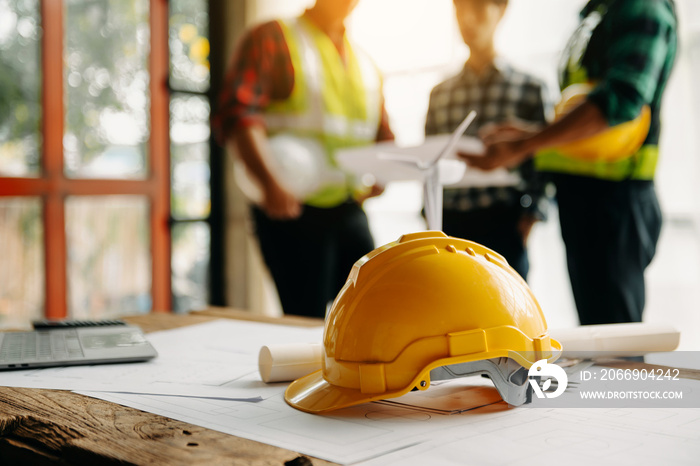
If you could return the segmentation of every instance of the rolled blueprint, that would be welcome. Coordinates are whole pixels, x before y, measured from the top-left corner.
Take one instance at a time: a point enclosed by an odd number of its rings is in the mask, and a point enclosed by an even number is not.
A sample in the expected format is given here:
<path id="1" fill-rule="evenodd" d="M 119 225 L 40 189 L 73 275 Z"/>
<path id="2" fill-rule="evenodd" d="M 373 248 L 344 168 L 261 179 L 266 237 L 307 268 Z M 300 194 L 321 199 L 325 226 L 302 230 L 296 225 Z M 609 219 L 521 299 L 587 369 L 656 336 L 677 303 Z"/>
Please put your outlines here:
<path id="1" fill-rule="evenodd" d="M 616 324 L 590 325 L 564 329 L 552 329 L 549 335 L 561 343 L 563 348 L 562 357 L 584 359 L 636 356 L 640 356 L 648 353 L 673 351 L 678 347 L 681 333 L 670 325 L 643 323 L 620 323 Z M 270 345 L 261 347 L 259 358 L 259 369 L 263 381 L 268 383 L 292 381 L 321 369 L 322 347 L 321 343 L 300 343 L 298 344 Z"/>
<path id="2" fill-rule="evenodd" d="M 301 343 L 297 344 L 283 344 L 262 346 L 259 355 L 259 371 L 262 379 L 265 383 L 292 381 L 321 369 L 322 353 L 322 347 L 321 343 Z"/>
<path id="3" fill-rule="evenodd" d="M 563 348 L 562 358 L 570 358 L 593 359 L 597 357 L 620 357 L 641 356 L 648 353 L 673 351 L 679 346 L 680 332 L 671 326 L 662 324 L 640 323 L 619 323 L 613 324 L 591 325 L 565 329 L 550 329 L 550 336 L 561 343 Z"/>

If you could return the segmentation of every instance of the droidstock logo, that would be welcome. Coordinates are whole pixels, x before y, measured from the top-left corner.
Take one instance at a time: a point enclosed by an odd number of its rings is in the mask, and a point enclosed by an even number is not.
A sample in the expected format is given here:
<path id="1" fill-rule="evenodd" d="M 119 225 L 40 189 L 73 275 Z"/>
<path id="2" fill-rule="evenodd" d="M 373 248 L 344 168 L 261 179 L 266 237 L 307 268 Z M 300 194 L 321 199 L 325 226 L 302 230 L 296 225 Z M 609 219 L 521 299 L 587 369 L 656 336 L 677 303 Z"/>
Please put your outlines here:
<path id="1" fill-rule="evenodd" d="M 568 381 L 568 377 L 565 371 L 557 365 L 548 363 L 546 359 L 541 359 L 532 365 L 528 372 L 529 382 L 537 398 L 555 398 L 561 395 L 566 389 Z M 556 381 L 556 389 L 552 392 L 547 392 L 552 386 L 553 380 Z M 542 382 L 542 386 L 540 388 L 540 382 Z"/>

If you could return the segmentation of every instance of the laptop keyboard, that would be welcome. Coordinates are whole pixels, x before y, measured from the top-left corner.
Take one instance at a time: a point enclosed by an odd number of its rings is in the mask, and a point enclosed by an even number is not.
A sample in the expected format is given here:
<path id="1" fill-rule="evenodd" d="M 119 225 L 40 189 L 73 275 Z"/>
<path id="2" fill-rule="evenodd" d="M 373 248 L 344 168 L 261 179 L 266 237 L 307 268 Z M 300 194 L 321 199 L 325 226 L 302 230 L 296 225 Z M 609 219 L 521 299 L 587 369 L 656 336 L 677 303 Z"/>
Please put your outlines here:
<path id="1" fill-rule="evenodd" d="M 5 334 L 0 349 L 0 362 L 9 363 L 20 361 L 24 362 L 31 361 L 50 361 L 54 359 L 70 359 L 83 357 L 83 353 L 77 332 L 73 330 L 59 331 L 54 330 L 45 332 L 9 333 Z"/>

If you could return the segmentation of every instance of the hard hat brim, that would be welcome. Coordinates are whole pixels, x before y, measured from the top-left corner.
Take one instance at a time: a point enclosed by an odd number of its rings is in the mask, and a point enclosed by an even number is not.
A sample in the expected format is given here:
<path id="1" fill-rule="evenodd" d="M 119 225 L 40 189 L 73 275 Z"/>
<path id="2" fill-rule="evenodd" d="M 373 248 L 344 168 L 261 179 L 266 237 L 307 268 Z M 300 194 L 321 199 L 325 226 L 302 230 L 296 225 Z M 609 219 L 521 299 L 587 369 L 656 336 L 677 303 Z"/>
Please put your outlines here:
<path id="1" fill-rule="evenodd" d="M 373 394 L 362 393 L 360 390 L 335 386 L 327 382 L 323 377 L 322 369 L 313 373 L 298 379 L 290 384 L 285 393 L 285 401 L 291 406 L 302 411 L 315 414 L 377 400 L 399 396 L 410 391 L 410 389 Z"/>
<path id="2" fill-rule="evenodd" d="M 316 414 L 356 405 L 368 402 L 398 397 L 407 393 L 416 385 L 412 384 L 403 389 L 386 391 L 381 393 L 363 393 L 357 389 L 340 387 L 329 383 L 323 378 L 323 370 L 319 370 L 296 380 L 289 385 L 284 396 L 286 402 L 291 406 L 305 412 Z M 526 352 L 509 351 L 502 354 L 498 352 L 488 355 L 480 354 L 478 358 L 467 358 L 461 362 L 466 362 L 499 357 L 506 357 L 512 359 L 523 367 L 528 368 L 542 355 L 533 352 L 529 359 Z M 562 355 L 562 345 L 556 340 L 550 338 L 551 354 L 546 358 L 551 364 Z M 437 361 L 424 368 L 414 381 L 415 383 L 422 378 L 424 373 L 429 373 L 432 369 L 446 365 L 444 361 Z"/>

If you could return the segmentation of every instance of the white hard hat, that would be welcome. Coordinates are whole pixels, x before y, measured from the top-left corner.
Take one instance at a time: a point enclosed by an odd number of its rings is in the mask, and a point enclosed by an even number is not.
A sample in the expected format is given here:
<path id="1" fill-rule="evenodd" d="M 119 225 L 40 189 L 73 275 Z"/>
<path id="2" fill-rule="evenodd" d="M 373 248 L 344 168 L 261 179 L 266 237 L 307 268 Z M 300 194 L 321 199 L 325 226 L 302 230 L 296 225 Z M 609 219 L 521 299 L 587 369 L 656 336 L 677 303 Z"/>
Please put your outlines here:
<path id="1" fill-rule="evenodd" d="M 327 159 L 327 154 L 320 141 L 314 138 L 298 136 L 286 133 L 280 133 L 268 138 L 271 158 L 269 162 L 273 174 L 285 188 L 293 194 L 298 200 L 302 201 L 327 184 L 342 182 L 345 176 L 341 170 L 332 168 Z M 252 202 L 260 202 L 262 198 L 262 189 L 248 172 L 243 164 L 237 161 L 235 168 L 235 179 L 243 192 Z"/>

